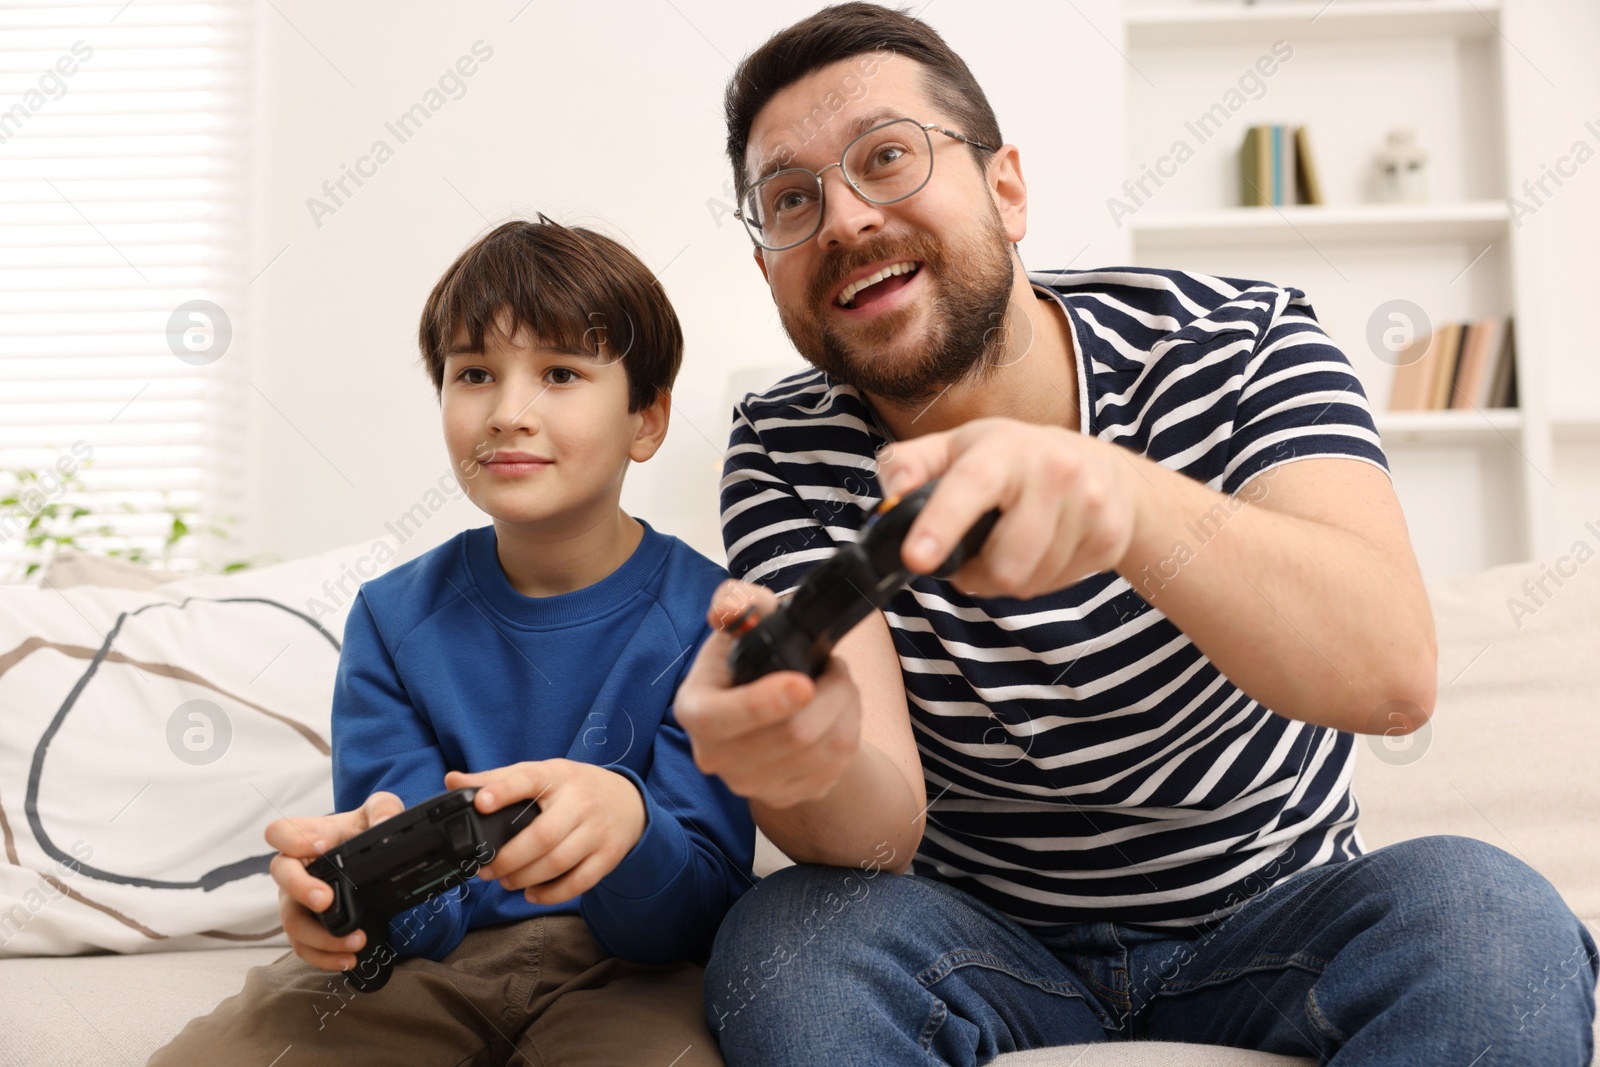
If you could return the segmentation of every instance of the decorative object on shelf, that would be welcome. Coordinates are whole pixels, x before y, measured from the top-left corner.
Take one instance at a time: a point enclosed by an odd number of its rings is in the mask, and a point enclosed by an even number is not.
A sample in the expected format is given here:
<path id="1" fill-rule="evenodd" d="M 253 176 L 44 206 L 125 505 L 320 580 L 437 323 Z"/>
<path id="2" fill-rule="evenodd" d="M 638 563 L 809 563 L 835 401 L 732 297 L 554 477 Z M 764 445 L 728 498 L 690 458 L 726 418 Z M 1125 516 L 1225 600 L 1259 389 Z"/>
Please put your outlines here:
<path id="1" fill-rule="evenodd" d="M 1387 133 L 1385 146 L 1377 154 L 1374 161 L 1373 191 L 1375 199 L 1380 202 L 1403 203 L 1419 203 L 1427 200 L 1426 181 L 1427 152 L 1417 143 L 1414 132 L 1408 128 L 1396 128 Z"/>
<path id="2" fill-rule="evenodd" d="M 1514 332 L 1511 317 L 1442 325 L 1427 336 L 1418 336 L 1400 356 L 1387 404 L 1390 411 L 1462 409 L 1513 408 L 1517 406 Z"/>
<path id="3" fill-rule="evenodd" d="M 1239 151 L 1240 181 L 1240 204 L 1247 207 L 1323 203 L 1320 182 L 1312 160 L 1305 126 L 1272 125 L 1249 127 Z"/>

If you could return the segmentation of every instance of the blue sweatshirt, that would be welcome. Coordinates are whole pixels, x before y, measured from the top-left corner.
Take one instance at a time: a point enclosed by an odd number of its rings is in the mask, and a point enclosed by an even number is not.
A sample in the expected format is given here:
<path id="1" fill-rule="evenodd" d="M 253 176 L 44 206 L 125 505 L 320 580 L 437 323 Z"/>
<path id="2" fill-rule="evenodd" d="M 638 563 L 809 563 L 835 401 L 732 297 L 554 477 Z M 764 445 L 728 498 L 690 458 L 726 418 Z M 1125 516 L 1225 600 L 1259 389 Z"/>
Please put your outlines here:
<path id="1" fill-rule="evenodd" d="M 579 591 L 542 598 L 525 597 L 512 586 L 499 565 L 493 526 L 470 530 L 361 587 L 348 616 L 332 701 L 332 760 L 336 809 L 353 810 L 379 790 L 394 792 L 408 807 L 443 791 L 446 770 L 479 772 L 526 760 L 562 758 L 602 765 L 628 778 L 641 791 L 647 818 L 642 837 L 614 870 L 579 898 L 556 905 L 537 904 L 480 878 L 394 918 L 390 941 L 401 955 L 443 959 L 472 928 L 545 914 L 580 914 L 608 954 L 646 963 L 704 958 L 721 918 L 750 883 L 755 829 L 746 803 L 694 765 L 687 736 L 671 714 L 674 695 L 709 630 L 704 613 L 725 570 L 676 539 L 645 526 L 643 539 L 630 558 L 608 576 Z"/>

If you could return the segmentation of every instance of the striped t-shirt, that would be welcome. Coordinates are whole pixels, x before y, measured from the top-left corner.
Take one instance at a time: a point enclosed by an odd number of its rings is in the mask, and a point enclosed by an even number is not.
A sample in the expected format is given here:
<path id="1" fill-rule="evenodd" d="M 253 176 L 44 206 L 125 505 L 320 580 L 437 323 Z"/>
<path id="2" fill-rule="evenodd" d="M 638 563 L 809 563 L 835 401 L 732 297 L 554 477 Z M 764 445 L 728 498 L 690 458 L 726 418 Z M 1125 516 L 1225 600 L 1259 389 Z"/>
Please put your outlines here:
<path id="1" fill-rule="evenodd" d="M 1360 855 L 1351 734 L 1274 715 L 1231 683 L 1186 636 L 1123 577 L 1106 571 L 1034 600 L 966 597 L 943 581 L 919 576 L 884 609 L 899 657 L 931 807 L 912 873 L 945 880 L 1032 927 L 1100 920 L 1155 927 L 1190 926 L 1230 912 L 1263 887 L 1303 869 Z M 1081 432 L 1130 449 L 1234 497 L 1184 535 L 1193 551 L 1263 486 L 1240 487 L 1280 464 L 1308 457 L 1345 457 L 1388 469 L 1363 392 L 1349 362 L 1320 329 L 1303 292 L 1262 283 L 1137 267 L 1029 275 L 1037 291 L 1056 298 L 1068 316 L 1076 353 Z M 858 391 L 813 370 L 792 376 L 737 405 L 721 488 L 722 525 L 731 574 L 785 592 L 839 544 L 851 543 L 881 497 L 875 453 L 892 438 Z M 1159 604 L 1160 574 L 1136 579 Z"/>

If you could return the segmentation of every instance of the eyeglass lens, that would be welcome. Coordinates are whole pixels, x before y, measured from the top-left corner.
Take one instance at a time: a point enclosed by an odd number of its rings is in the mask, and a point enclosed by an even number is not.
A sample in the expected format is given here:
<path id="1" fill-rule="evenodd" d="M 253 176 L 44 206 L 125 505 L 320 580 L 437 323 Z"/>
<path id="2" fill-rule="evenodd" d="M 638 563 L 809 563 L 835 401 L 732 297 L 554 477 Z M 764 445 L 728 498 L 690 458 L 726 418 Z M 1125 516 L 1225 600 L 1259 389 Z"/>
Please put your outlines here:
<path id="1" fill-rule="evenodd" d="M 848 145 L 842 160 L 846 179 L 868 200 L 880 204 L 898 201 L 917 191 L 931 176 L 932 152 L 929 135 L 910 119 L 892 122 L 866 132 Z M 809 170 L 793 168 L 776 172 L 750 188 L 746 195 L 743 213 L 752 234 L 765 247 L 776 249 L 795 245 L 809 238 L 820 227 L 822 190 L 819 178 Z"/>

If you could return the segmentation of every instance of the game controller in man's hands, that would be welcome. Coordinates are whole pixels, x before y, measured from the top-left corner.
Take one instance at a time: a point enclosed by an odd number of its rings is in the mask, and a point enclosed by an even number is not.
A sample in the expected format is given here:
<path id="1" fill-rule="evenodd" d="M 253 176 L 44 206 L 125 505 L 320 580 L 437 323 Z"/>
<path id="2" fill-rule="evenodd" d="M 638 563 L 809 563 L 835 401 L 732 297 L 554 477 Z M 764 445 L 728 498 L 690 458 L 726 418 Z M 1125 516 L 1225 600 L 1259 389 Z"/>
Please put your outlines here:
<path id="1" fill-rule="evenodd" d="M 728 626 L 737 636 L 727 660 L 734 685 L 741 685 L 778 670 L 800 670 L 814 677 L 822 674 L 832 648 L 842 636 L 874 610 L 883 606 L 915 575 L 902 563 L 902 543 L 937 483 L 932 480 L 899 497 L 891 497 L 881 503 L 855 542 L 808 571 L 792 597 L 772 614 L 758 621 L 753 609 L 747 609 Z M 982 515 L 931 576 L 946 578 L 979 552 L 1000 513 L 997 508 Z"/>
<path id="2" fill-rule="evenodd" d="M 389 943 L 389 928 L 392 917 L 465 883 L 540 812 L 535 801 L 517 802 L 485 815 L 474 808 L 475 788 L 458 788 L 431 798 L 354 836 L 307 864 L 307 872 L 331 886 L 333 900 L 317 917 L 330 934 L 343 938 L 358 929 L 366 932 L 366 942 L 356 956 L 356 967 L 343 973 L 359 992 L 375 992 L 389 981 L 397 954 Z"/>

